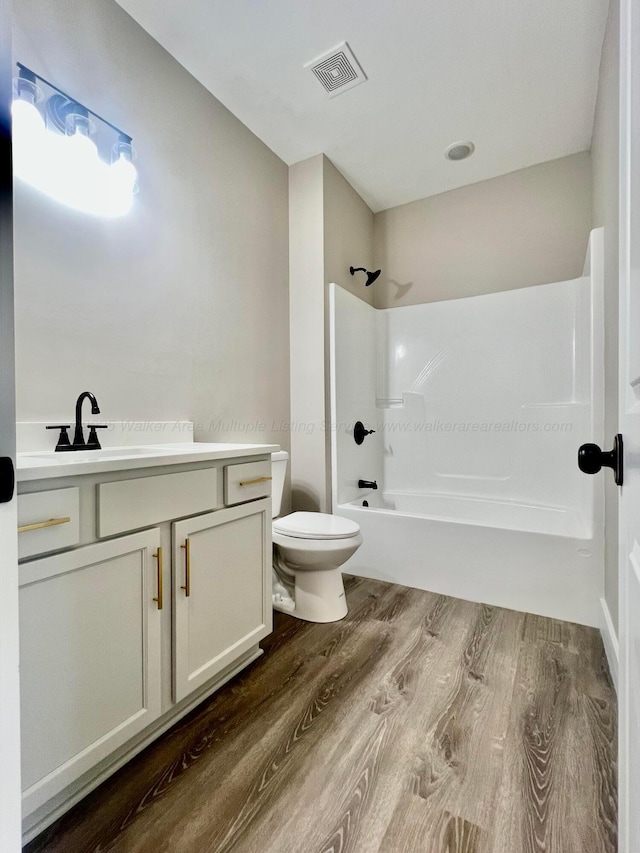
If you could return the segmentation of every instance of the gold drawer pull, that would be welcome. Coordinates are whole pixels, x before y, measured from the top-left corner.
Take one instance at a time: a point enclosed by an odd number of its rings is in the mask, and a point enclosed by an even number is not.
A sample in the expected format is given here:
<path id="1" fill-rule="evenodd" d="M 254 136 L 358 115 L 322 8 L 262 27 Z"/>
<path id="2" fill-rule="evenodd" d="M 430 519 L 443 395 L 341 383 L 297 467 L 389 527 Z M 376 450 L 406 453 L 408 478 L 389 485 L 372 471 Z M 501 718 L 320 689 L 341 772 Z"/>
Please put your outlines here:
<path id="1" fill-rule="evenodd" d="M 157 559 L 157 585 L 158 593 L 157 597 L 153 597 L 153 601 L 157 601 L 157 610 L 163 610 L 163 560 L 162 547 L 158 547 L 158 550 L 152 556 Z"/>
<path id="2" fill-rule="evenodd" d="M 273 480 L 271 476 L 264 476 L 253 479 L 244 481 L 240 481 L 239 484 L 241 487 L 253 485 Z"/>
<path id="3" fill-rule="evenodd" d="M 180 588 L 185 590 L 185 596 L 190 597 L 190 541 L 187 537 L 184 544 L 179 547 L 185 550 L 185 585 L 181 585 Z"/>
<path id="4" fill-rule="evenodd" d="M 22 533 L 26 532 L 60 525 L 68 523 L 71 521 L 71 517 L 62 517 L 60 518 L 54 518 L 44 521 L 18 526 L 18 533 Z"/>

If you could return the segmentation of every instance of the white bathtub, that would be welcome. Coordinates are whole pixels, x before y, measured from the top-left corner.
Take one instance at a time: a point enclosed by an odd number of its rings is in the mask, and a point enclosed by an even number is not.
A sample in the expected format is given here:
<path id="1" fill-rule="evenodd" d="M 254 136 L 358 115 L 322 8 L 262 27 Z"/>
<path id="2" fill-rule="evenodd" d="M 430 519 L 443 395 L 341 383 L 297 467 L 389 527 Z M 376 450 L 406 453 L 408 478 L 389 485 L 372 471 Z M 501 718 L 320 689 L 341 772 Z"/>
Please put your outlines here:
<path id="1" fill-rule="evenodd" d="M 370 506 L 363 508 L 361 500 L 336 506 L 336 514 L 352 519 L 360 525 L 364 541 L 360 549 L 344 566 L 343 572 L 384 580 L 466 599 L 596 626 L 600 623 L 599 596 L 593 593 L 601 586 L 602 545 L 601 534 L 590 529 L 583 519 L 560 508 L 548 507 L 446 495 L 389 492 L 367 496 Z"/>
<path id="2" fill-rule="evenodd" d="M 400 491 L 390 491 L 381 494 L 376 492 L 366 498 L 371 508 L 395 512 L 410 516 L 526 532 L 551 534 L 579 539 L 591 539 L 592 531 L 586 519 L 581 519 L 577 513 L 562 507 L 544 506 L 513 501 L 506 501 L 442 494 L 428 494 Z M 346 506 L 362 508 L 362 500 Z"/>

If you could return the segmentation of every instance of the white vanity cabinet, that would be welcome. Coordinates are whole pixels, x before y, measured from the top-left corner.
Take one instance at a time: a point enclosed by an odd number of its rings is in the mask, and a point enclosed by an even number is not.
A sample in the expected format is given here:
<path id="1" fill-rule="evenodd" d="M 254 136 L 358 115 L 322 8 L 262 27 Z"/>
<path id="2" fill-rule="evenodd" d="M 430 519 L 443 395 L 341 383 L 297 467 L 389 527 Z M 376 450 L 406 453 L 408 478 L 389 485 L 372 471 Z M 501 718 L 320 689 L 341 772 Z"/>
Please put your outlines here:
<path id="1" fill-rule="evenodd" d="M 272 631 L 270 457 L 256 453 L 204 462 L 122 470 L 92 471 L 19 484 L 20 589 L 23 817 L 24 841 L 29 840 L 186 713 L 262 653 L 258 642 Z M 227 496 L 229 482 L 238 488 Z"/>
<path id="2" fill-rule="evenodd" d="M 158 718 L 161 712 L 160 615 L 154 603 L 159 532 L 155 529 L 39 559 L 20 566 L 20 647 L 23 810 L 31 813 Z"/>
<path id="3" fill-rule="evenodd" d="M 250 649 L 271 630 L 271 523 L 270 500 L 257 500 L 249 503 L 173 523 L 173 594 L 174 606 L 173 635 L 174 701 L 179 702 Z"/>

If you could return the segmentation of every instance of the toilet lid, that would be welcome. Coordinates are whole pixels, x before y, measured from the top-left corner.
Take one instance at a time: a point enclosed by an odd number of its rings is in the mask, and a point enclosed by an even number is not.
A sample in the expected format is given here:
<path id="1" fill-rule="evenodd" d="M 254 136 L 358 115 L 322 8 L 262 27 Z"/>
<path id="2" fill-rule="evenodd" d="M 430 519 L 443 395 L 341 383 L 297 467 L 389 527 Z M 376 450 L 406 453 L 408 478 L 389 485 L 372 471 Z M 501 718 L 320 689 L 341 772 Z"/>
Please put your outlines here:
<path id="1" fill-rule="evenodd" d="M 273 530 L 278 533 L 296 538 L 309 539 L 341 539 L 355 537 L 360 531 L 359 525 L 354 521 L 338 516 L 316 512 L 295 512 L 284 517 L 275 519 L 273 523 Z"/>

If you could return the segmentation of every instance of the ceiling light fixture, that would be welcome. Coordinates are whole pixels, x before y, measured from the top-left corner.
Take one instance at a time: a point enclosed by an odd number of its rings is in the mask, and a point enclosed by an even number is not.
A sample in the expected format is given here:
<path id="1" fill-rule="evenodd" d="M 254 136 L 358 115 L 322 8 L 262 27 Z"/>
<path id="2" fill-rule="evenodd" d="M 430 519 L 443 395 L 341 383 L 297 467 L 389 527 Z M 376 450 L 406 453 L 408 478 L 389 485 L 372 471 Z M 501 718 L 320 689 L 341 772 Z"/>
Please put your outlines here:
<path id="1" fill-rule="evenodd" d="M 17 62 L 19 73 L 14 83 L 14 99 L 12 105 L 12 127 L 15 176 L 62 204 L 89 214 L 107 217 L 119 217 L 129 212 L 138 187 L 131 137 L 23 65 Z"/>
<path id="2" fill-rule="evenodd" d="M 448 146 L 445 152 L 445 157 L 450 160 L 456 162 L 466 159 L 472 155 L 475 149 L 475 147 L 473 143 L 469 141 L 458 141 Z"/>

